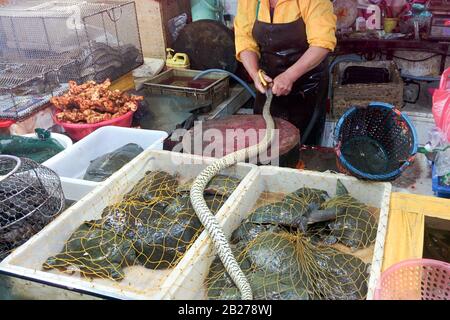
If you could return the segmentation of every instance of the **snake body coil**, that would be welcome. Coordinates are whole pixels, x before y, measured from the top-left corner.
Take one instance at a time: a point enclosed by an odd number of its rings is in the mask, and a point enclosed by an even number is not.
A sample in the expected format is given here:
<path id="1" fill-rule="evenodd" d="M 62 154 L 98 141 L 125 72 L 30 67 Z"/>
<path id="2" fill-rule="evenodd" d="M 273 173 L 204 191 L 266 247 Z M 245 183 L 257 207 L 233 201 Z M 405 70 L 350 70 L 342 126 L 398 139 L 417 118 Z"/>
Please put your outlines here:
<path id="1" fill-rule="evenodd" d="M 226 237 L 218 223 L 216 217 L 212 214 L 207 205 L 204 198 L 204 190 L 213 177 L 223 170 L 247 159 L 255 157 L 265 151 L 270 147 L 274 134 L 275 125 L 270 113 L 270 107 L 273 96 L 269 88 L 266 93 L 267 99 L 263 111 L 263 115 L 266 125 L 266 130 L 264 138 L 258 144 L 245 149 L 242 149 L 228 155 L 216 161 L 201 172 L 195 180 L 191 188 L 190 197 L 192 205 L 199 219 L 205 228 L 211 238 L 219 257 L 228 273 L 240 291 L 244 300 L 251 300 L 253 297 L 250 285 L 233 254 Z"/>

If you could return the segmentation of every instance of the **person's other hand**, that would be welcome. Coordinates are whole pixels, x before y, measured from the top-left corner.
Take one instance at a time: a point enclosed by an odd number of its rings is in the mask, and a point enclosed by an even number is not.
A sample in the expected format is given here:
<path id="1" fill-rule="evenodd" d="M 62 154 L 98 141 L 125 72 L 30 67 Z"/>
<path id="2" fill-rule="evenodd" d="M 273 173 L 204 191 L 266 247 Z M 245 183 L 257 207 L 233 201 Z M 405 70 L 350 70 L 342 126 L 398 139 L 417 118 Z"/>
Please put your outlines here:
<path id="1" fill-rule="evenodd" d="M 289 95 L 291 91 L 295 80 L 293 77 L 291 77 L 289 73 L 285 72 L 283 72 L 273 80 L 273 84 L 272 91 L 274 95 L 279 96 L 284 96 Z"/>
<path id="2" fill-rule="evenodd" d="M 256 73 L 256 74 L 254 77 L 254 83 L 257 90 L 263 94 L 267 93 L 266 92 L 266 89 L 261 82 L 260 78 L 258 73 Z M 268 84 L 271 84 L 273 81 L 273 79 L 266 75 L 264 75 L 264 77 Z"/>

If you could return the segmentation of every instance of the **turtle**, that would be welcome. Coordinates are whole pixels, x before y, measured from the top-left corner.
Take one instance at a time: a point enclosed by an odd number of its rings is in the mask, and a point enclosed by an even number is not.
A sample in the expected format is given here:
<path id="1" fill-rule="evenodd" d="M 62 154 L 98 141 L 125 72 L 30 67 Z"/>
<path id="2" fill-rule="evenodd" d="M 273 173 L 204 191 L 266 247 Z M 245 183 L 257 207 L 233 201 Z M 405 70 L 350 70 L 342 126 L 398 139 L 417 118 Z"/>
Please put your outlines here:
<path id="1" fill-rule="evenodd" d="M 277 225 L 267 224 L 258 224 L 245 220 L 232 234 L 230 241 L 233 244 L 245 244 L 253 240 L 261 233 L 267 231 L 278 232 L 284 230 Z"/>
<path id="2" fill-rule="evenodd" d="M 136 229 L 136 240 L 134 243 L 137 254 L 138 261 L 146 267 L 152 269 L 165 269 L 174 267 L 178 262 L 186 251 L 203 229 L 202 225 L 195 212 L 190 201 L 189 193 L 174 198 L 158 219 L 149 219 L 147 223 Z M 219 200 L 214 196 L 207 196 L 205 199 L 212 212 L 216 213 L 222 205 L 224 200 Z"/>
<path id="3" fill-rule="evenodd" d="M 316 294 L 315 298 L 329 300 L 363 300 L 366 298 L 368 289 L 368 265 L 357 257 L 350 254 L 343 253 L 333 248 L 329 247 L 318 248 L 314 246 L 311 251 L 315 266 L 316 272 L 313 273 L 314 277 L 314 291 Z"/>
<path id="4" fill-rule="evenodd" d="M 297 261 L 297 255 L 295 251 L 295 242 L 292 242 L 292 237 L 287 233 L 276 233 L 269 231 L 262 233 L 244 246 L 236 246 L 233 251 L 241 268 L 248 279 L 253 292 L 254 299 L 261 300 L 306 300 L 310 298 L 310 294 L 307 288 L 308 281 L 305 275 L 299 267 Z M 206 281 L 208 297 L 212 299 L 231 300 L 236 300 L 241 298 L 240 292 L 224 269 L 222 264 L 218 258 L 212 264 Z"/>
<path id="5" fill-rule="evenodd" d="M 124 200 L 127 200 L 143 202 L 148 204 L 158 202 L 162 205 L 167 205 L 175 197 L 177 188 L 179 183 L 177 175 L 172 175 L 166 172 L 160 171 L 148 171 L 145 175 L 132 189 L 129 193 L 125 195 Z"/>
<path id="6" fill-rule="evenodd" d="M 238 186 L 241 180 L 240 178 L 224 175 L 219 174 L 212 178 L 210 182 L 207 185 L 204 191 L 204 195 L 209 195 L 224 196 L 229 197 L 234 191 Z M 177 189 L 177 193 L 189 193 L 191 188 L 194 181 L 193 179 L 179 185 Z"/>
<path id="7" fill-rule="evenodd" d="M 122 280 L 125 276 L 122 268 L 133 265 L 136 258 L 136 254 L 133 248 L 132 242 L 122 234 L 109 230 L 102 229 L 100 225 L 95 221 L 89 221 L 82 224 L 72 235 L 66 242 L 62 251 L 58 254 L 47 259 L 43 266 L 43 270 L 55 269 L 62 270 L 66 270 L 72 267 L 77 268 L 81 274 L 88 276 L 104 278 L 117 281 Z"/>
<path id="8" fill-rule="evenodd" d="M 93 160 L 90 164 L 83 178 L 85 180 L 97 182 L 101 182 L 105 180 L 133 159 L 142 152 L 144 151 L 143 148 L 138 145 L 133 143 L 129 143 L 114 151 L 106 154 Z"/>
<path id="9" fill-rule="evenodd" d="M 270 224 L 281 225 L 304 228 L 307 223 L 302 217 L 319 208 L 329 197 L 326 191 L 308 188 L 301 188 L 296 191 L 285 196 L 281 201 L 265 205 L 258 208 L 249 216 L 248 221 L 261 224 Z"/>
<path id="10" fill-rule="evenodd" d="M 325 221 L 330 221 L 327 225 L 330 233 L 325 237 L 324 242 L 329 245 L 339 242 L 354 250 L 369 247 L 375 241 L 377 232 L 377 222 L 369 207 L 352 197 L 339 179 L 337 185 L 337 192 L 335 197 L 323 203 L 320 209 L 308 213 L 307 218 L 309 224 Z"/>
<path id="11" fill-rule="evenodd" d="M 224 175 L 217 175 L 213 177 L 206 187 L 204 193 L 208 195 L 219 195 L 229 197 L 239 185 L 241 181 L 241 179 L 235 177 Z"/>
<path id="12" fill-rule="evenodd" d="M 134 241 L 136 238 L 136 234 L 140 228 L 144 228 L 152 220 L 157 220 L 162 218 L 165 210 L 165 206 L 158 203 L 148 205 L 144 203 L 136 202 L 124 202 L 126 201 L 107 207 L 103 210 L 102 219 L 98 223 L 104 228 L 124 235 Z"/>

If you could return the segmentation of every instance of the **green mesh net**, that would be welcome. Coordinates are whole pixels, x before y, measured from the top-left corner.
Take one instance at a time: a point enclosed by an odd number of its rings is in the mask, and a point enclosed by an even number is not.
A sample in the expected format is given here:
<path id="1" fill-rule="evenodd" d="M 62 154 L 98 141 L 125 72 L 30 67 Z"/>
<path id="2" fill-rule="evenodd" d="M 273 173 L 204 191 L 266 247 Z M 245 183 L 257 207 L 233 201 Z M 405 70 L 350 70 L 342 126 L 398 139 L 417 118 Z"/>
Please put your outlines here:
<path id="1" fill-rule="evenodd" d="M 235 255 L 253 290 L 254 299 L 263 300 L 307 300 L 311 299 L 356 300 L 365 299 L 367 295 L 370 264 L 377 231 L 377 210 L 369 207 L 352 197 L 342 183 L 338 182 L 336 195 L 332 199 L 325 191 L 314 189 L 302 188 L 290 194 L 284 195 L 265 192 L 261 196 L 254 210 L 232 234 L 231 241 Z M 225 270 L 220 260 L 216 258 L 212 264 L 205 282 L 207 299 L 241 299 L 241 294 Z"/>
<path id="2" fill-rule="evenodd" d="M 45 270 L 55 269 L 66 272 L 78 272 L 85 276 L 121 281 L 125 278 L 125 267 L 142 266 L 149 269 L 156 270 L 173 268 L 179 261 L 203 230 L 202 226 L 190 202 L 189 191 L 193 181 L 182 181 L 179 176 L 160 171 L 155 171 L 146 173 L 120 201 L 104 208 L 101 219 L 94 221 L 87 221 L 76 230 L 64 245 L 63 250 L 58 254 L 47 259 L 43 266 Z M 204 195 L 208 206 L 213 213 L 217 213 L 231 194 L 240 183 L 240 178 L 222 175 L 218 175 L 208 184 Z"/>
<path id="3" fill-rule="evenodd" d="M 13 136 L 5 135 L 0 137 L 0 154 L 11 155 L 30 159 L 38 163 L 43 163 L 65 149 L 57 140 L 49 137 L 39 138 L 35 138 L 19 136 Z"/>

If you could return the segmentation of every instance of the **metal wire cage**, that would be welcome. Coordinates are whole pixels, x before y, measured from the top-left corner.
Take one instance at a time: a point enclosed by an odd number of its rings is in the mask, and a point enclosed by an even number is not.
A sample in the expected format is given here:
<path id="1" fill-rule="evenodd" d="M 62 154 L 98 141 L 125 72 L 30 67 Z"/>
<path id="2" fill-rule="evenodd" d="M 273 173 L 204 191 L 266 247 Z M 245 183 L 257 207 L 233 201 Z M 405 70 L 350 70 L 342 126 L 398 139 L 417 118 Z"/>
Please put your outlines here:
<path id="1" fill-rule="evenodd" d="M 398 177 L 413 163 L 417 150 L 417 136 L 416 129 L 406 115 L 402 113 L 389 104 L 378 102 L 372 102 L 366 108 L 354 107 L 347 111 L 338 122 L 335 131 L 335 146 L 337 157 L 337 164 L 340 171 L 363 179 L 378 181 L 389 181 L 394 180 Z"/>
<path id="2" fill-rule="evenodd" d="M 51 170 L 28 159 L 4 155 L 0 155 L 0 261 L 4 259 L 11 251 L 27 241 L 31 237 L 43 228 L 57 215 L 64 209 L 65 200 L 59 177 Z"/>
<path id="3" fill-rule="evenodd" d="M 60 94 L 67 89 L 67 83 L 70 79 L 81 83 L 90 80 L 102 82 L 108 78 L 114 80 L 143 64 L 143 57 L 134 2 L 113 2 L 107 3 L 95 1 L 21 1 L 15 4 L 0 8 L 0 100 L 0 118 L 17 120 L 28 116 L 49 101 L 52 96 Z M 32 94 L 24 94 L 23 88 L 27 88 Z"/>

